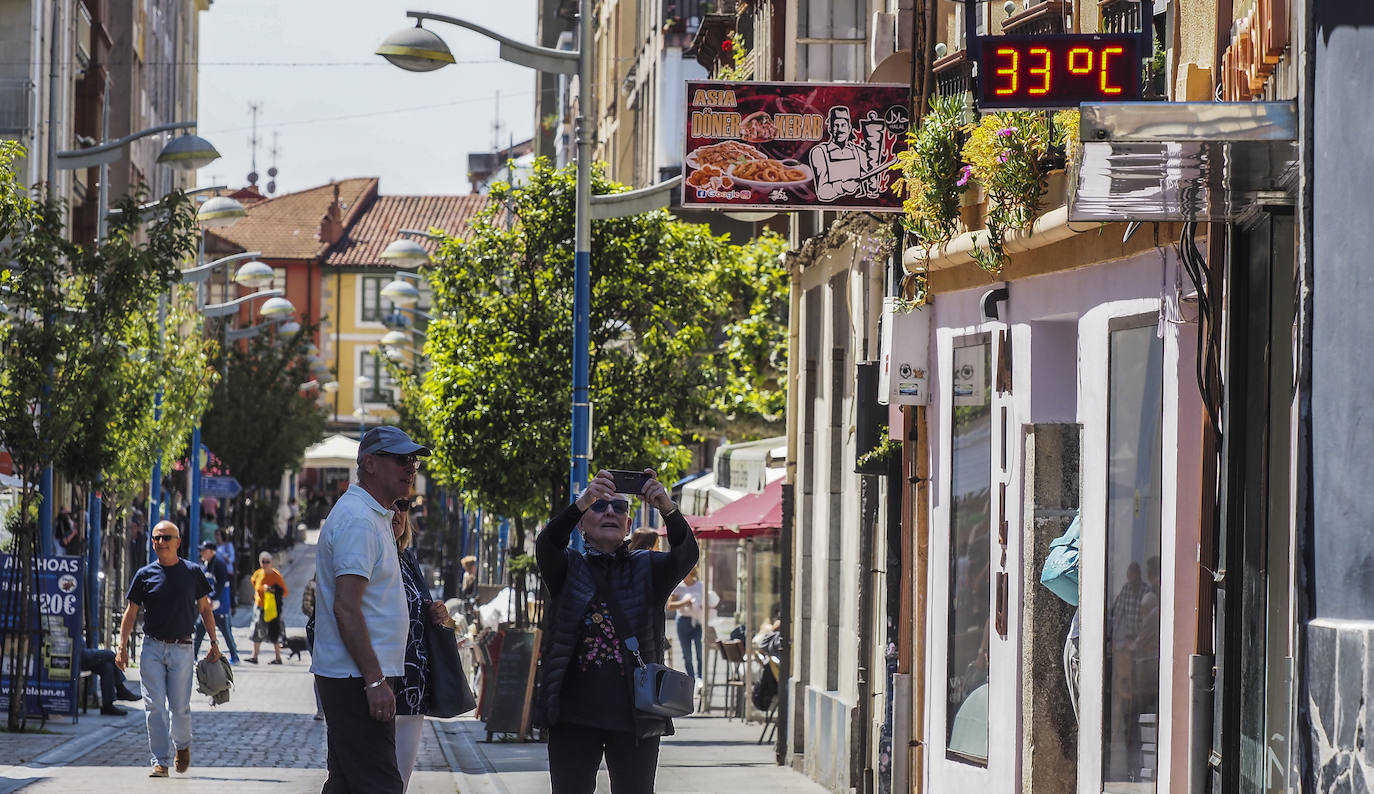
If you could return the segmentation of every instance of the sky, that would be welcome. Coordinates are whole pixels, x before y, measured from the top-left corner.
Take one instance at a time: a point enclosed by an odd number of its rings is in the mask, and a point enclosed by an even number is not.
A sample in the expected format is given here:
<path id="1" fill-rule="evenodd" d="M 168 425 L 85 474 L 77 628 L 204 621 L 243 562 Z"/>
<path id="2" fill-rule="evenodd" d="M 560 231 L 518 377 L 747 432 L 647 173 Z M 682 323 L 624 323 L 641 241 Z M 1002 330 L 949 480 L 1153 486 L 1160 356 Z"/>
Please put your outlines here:
<path id="1" fill-rule="evenodd" d="M 535 42 L 535 0 L 217 0 L 200 16 L 199 131 L 223 156 L 199 172 L 197 185 L 243 187 L 252 168 L 250 104 L 262 105 L 257 121 L 259 189 L 266 192 L 268 167 L 278 167 L 276 196 L 352 177 L 379 176 L 381 195 L 461 194 L 471 192 L 466 176 L 468 152 L 492 151 L 498 100 L 501 145 L 530 138 L 533 128 L 534 71 L 498 60 L 496 43 L 451 24 L 428 22 L 424 25 L 445 39 L 458 62 L 430 73 L 410 73 L 391 65 L 373 52 L 388 34 L 414 24 L 405 11 L 427 11 L 464 18 L 522 42 Z"/>

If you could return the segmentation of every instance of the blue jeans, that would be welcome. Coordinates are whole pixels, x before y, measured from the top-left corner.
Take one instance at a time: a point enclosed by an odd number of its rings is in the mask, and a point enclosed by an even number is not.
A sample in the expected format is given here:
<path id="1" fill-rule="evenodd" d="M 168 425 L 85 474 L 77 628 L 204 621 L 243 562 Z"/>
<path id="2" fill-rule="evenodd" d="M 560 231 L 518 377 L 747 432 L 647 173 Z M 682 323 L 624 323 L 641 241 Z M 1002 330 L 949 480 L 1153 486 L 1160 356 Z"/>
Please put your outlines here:
<path id="1" fill-rule="evenodd" d="M 690 617 L 678 616 L 676 620 L 677 633 L 682 651 L 686 672 L 689 677 L 698 678 L 703 677 L 703 670 L 702 657 L 703 652 L 702 639 L 702 626 L 695 623 Z"/>
<path id="2" fill-rule="evenodd" d="M 140 675 L 152 763 L 172 767 L 174 750 L 190 747 L 192 730 L 190 703 L 194 670 L 194 656 L 191 644 L 167 643 L 145 636 L 141 659 Z"/>

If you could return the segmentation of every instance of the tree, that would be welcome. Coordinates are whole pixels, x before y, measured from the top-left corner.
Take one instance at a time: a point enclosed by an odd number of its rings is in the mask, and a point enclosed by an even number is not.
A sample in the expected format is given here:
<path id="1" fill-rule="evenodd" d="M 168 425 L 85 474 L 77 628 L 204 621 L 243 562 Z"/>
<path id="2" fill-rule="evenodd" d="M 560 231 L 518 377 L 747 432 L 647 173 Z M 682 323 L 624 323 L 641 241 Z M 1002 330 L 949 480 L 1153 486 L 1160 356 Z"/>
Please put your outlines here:
<path id="1" fill-rule="evenodd" d="M 434 297 L 425 352 L 433 364 L 423 378 L 418 414 L 435 451 L 429 472 L 442 481 L 455 483 L 479 504 L 516 522 L 516 548 L 523 542 L 527 516 L 545 516 L 567 502 L 572 341 L 573 229 L 574 174 L 539 160 L 524 186 L 495 185 L 467 240 L 445 238 L 427 275 Z M 781 382 L 775 371 L 785 369 L 786 279 L 776 260 L 782 242 L 776 238 L 744 247 L 662 211 L 592 223 L 591 396 L 594 406 L 594 468 L 653 468 L 669 480 L 687 466 L 692 432 L 737 420 L 774 428 L 781 420 Z M 594 195 L 623 189 L 597 172 L 591 185 Z"/>
<path id="2" fill-rule="evenodd" d="M 245 343 L 225 349 L 221 363 L 225 373 L 214 389 L 210 409 L 203 418 L 202 438 L 245 488 L 276 489 L 284 471 L 300 469 L 306 448 L 321 438 L 325 428 L 326 410 L 301 386 L 312 379 L 306 353 L 317 326 L 308 326 L 293 334 L 262 333 Z M 265 536 L 265 527 L 260 523 L 253 528 Z"/>
<path id="3" fill-rule="evenodd" d="M 131 356 L 124 333 L 178 278 L 177 266 L 195 252 L 194 212 L 187 197 L 176 191 L 160 200 L 155 220 L 142 230 L 137 197 L 126 197 L 106 239 L 82 246 L 65 239 L 62 205 L 50 199 L 39 203 L 28 196 L 18 182 L 12 166 L 24 149 L 11 141 L 0 143 L 0 325 L 0 444 L 10 451 L 16 470 L 25 482 L 15 519 L 10 522 L 10 549 L 18 563 L 5 573 L 21 605 L 29 602 L 37 547 L 34 486 L 46 466 L 59 466 L 76 481 L 91 482 L 117 458 L 119 438 L 113 418 L 130 409 L 126 394 L 114 386 L 120 366 Z M 17 657 L 22 643 L 12 643 L 10 684 L 12 692 L 23 692 L 26 666 Z M 7 722 L 12 731 L 23 725 L 23 697 L 12 698 Z M 19 608 L 21 633 L 28 631 L 29 610 Z"/>

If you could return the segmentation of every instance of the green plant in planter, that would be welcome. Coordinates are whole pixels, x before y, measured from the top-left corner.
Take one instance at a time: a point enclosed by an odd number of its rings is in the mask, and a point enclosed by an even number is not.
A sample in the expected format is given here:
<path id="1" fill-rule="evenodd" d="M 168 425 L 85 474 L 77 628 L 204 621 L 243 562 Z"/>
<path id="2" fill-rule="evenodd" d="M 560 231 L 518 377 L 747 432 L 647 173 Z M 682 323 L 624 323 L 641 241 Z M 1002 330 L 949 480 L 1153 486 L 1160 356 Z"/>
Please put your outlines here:
<path id="1" fill-rule="evenodd" d="M 960 156 L 968 135 L 963 120 L 964 108 L 962 96 L 941 96 L 931 98 L 930 110 L 906 136 L 908 148 L 897 155 L 897 162 L 891 167 L 902 175 L 892 183 L 892 191 L 903 198 L 904 224 L 922 246 L 947 243 L 958 230 L 960 196 L 967 188 L 969 175 Z"/>
<path id="2" fill-rule="evenodd" d="M 985 188 L 988 198 L 988 211 L 985 219 L 988 238 L 987 248 L 974 247 L 970 254 L 981 267 L 994 275 L 1000 272 L 1008 259 L 1004 244 L 1008 230 L 1029 230 L 1041 212 L 1041 197 L 1048 191 L 1048 175 L 1051 170 L 1064 167 L 1067 157 L 1066 144 L 1069 131 L 1077 128 L 1076 111 L 1061 112 L 1052 116 L 1032 110 L 986 114 L 970 134 L 962 153 L 974 176 Z"/>

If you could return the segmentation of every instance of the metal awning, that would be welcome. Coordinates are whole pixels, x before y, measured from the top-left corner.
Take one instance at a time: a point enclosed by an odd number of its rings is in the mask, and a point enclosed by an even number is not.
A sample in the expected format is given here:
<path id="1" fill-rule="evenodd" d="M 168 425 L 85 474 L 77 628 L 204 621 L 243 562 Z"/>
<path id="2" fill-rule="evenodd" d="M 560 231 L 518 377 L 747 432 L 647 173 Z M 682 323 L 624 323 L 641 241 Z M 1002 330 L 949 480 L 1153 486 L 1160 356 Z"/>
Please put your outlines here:
<path id="1" fill-rule="evenodd" d="M 1297 110 L 1295 102 L 1216 103 L 1208 102 L 1142 103 L 1084 103 L 1080 109 L 1081 149 L 1073 164 L 1068 211 L 1069 222 L 1168 221 L 1223 221 L 1237 218 L 1246 207 L 1269 196 L 1286 195 L 1297 182 Z"/>

